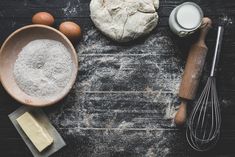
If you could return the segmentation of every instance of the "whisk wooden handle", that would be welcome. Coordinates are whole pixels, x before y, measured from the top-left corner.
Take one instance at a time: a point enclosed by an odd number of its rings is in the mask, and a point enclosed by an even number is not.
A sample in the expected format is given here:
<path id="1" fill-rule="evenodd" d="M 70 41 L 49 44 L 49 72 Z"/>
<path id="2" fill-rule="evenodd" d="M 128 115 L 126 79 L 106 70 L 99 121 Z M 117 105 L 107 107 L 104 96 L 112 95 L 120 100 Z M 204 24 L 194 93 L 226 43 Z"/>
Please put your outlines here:
<path id="1" fill-rule="evenodd" d="M 179 108 L 179 109 L 175 116 L 174 122 L 178 125 L 182 125 L 185 123 L 187 115 L 187 109 L 186 111 L 188 101 L 194 99 L 195 96 L 197 91 L 198 86 L 202 72 L 206 56 L 208 49 L 205 43 L 206 35 L 207 37 L 208 32 L 212 26 L 212 21 L 208 18 L 203 18 L 203 22 L 201 27 L 200 30 L 200 34 L 198 39 L 196 43 L 192 45 L 190 49 L 185 68 L 180 87 L 179 93 L 179 97 L 183 98 Z"/>

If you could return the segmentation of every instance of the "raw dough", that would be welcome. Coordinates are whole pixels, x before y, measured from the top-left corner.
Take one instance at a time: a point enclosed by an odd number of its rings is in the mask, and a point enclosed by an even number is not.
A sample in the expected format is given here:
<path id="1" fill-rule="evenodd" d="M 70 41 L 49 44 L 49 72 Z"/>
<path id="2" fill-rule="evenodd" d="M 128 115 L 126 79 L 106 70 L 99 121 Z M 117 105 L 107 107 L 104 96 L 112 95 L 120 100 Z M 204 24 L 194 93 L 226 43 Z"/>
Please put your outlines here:
<path id="1" fill-rule="evenodd" d="M 91 19 L 92 19 L 96 27 L 102 31 L 106 35 L 114 40 L 121 42 L 125 42 L 130 41 L 148 33 L 154 29 L 157 25 L 158 21 L 158 17 L 157 10 L 159 6 L 159 0 L 92 0 L 90 4 Z"/>

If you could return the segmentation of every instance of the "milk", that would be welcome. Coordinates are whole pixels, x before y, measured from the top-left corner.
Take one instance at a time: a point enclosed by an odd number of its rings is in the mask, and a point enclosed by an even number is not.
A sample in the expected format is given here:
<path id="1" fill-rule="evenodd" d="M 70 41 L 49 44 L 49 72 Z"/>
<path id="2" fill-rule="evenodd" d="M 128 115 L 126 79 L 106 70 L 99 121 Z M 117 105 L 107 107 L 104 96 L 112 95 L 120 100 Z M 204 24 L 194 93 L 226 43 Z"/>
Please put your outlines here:
<path id="1" fill-rule="evenodd" d="M 171 13 L 169 19 L 169 25 L 172 31 L 179 36 L 182 37 L 186 36 L 195 32 L 200 26 L 202 21 L 203 15 L 203 13 L 201 9 L 197 4 L 190 2 L 186 2 L 176 7 Z"/>

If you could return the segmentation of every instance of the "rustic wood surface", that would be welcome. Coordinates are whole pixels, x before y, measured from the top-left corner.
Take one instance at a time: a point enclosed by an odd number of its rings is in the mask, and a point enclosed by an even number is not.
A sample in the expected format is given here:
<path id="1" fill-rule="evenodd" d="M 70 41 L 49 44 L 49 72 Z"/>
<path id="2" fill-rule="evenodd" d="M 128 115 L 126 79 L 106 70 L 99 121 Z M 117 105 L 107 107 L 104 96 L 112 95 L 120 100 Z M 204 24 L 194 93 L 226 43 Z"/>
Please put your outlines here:
<path id="1" fill-rule="evenodd" d="M 44 109 L 53 124 L 61 134 L 68 145 L 52 156 L 57 157 L 139 157 L 228 157 L 235 157 L 235 96 L 235 56 L 234 52 L 235 48 L 235 0 L 193 0 L 202 7 L 206 17 L 207 16 L 213 19 L 214 27 L 209 33 L 207 42 L 209 51 L 200 87 L 201 89 L 207 78 L 210 68 L 219 17 L 224 16 L 231 20 L 231 25 L 226 28 L 220 62 L 217 82 L 223 118 L 221 139 L 215 149 L 205 153 L 199 153 L 192 150 L 187 144 L 185 137 L 185 128 L 178 128 L 172 123 L 172 119 L 179 103 L 177 96 L 178 87 L 189 47 L 196 38 L 197 34 L 190 37 L 181 39 L 172 34 L 168 27 L 168 17 L 172 9 L 185 0 L 161 0 L 159 9 L 160 21 L 158 26 L 150 35 L 127 44 L 118 44 L 103 36 L 94 26 L 89 16 L 89 6 L 90 0 L 0 0 L 0 44 L 4 41 L 8 35 L 18 28 L 30 24 L 32 15 L 39 11 L 50 11 L 56 18 L 55 28 L 64 20 L 71 20 L 80 24 L 83 31 L 83 38 L 76 46 L 80 63 L 79 73 L 74 87 L 65 99 L 52 107 Z M 22 105 L 13 100 L 1 86 L 0 91 L 0 157 L 28 157 L 32 156 L 30 152 L 8 118 L 8 115 Z"/>

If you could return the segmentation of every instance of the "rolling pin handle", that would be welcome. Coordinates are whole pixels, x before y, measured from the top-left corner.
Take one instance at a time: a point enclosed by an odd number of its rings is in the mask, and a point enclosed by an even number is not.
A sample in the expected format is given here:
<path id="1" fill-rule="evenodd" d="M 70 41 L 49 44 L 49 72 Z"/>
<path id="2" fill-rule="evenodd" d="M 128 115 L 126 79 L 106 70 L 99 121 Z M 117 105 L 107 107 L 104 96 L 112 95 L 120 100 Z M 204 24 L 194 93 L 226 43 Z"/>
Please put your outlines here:
<path id="1" fill-rule="evenodd" d="M 185 99 L 184 98 L 181 102 L 181 103 L 177 112 L 175 116 L 174 121 L 177 126 L 181 126 L 185 124 L 187 117 L 187 105 L 188 101 Z"/>
<path id="2" fill-rule="evenodd" d="M 208 17 L 204 17 L 202 21 L 202 24 L 200 28 L 200 33 L 198 41 L 202 43 L 204 46 L 205 44 L 206 37 L 209 31 L 212 27 L 212 20 L 209 18 Z"/>

